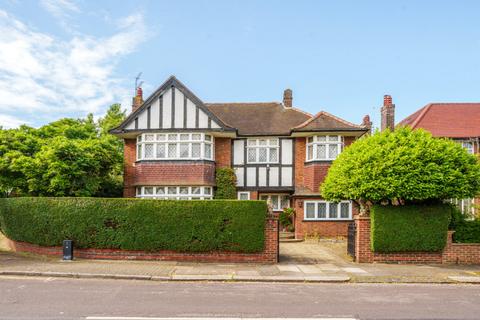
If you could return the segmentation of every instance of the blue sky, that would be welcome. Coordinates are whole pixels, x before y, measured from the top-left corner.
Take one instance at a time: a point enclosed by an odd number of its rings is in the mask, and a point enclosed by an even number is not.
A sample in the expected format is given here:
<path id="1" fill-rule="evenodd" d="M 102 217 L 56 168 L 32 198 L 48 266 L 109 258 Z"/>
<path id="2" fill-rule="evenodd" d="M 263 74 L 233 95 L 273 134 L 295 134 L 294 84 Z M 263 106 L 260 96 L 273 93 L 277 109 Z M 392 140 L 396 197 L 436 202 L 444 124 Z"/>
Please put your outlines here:
<path id="1" fill-rule="evenodd" d="M 395 103 L 397 122 L 429 102 L 480 102 L 480 36 L 480 1 L 210 1 L 120 1 L 52 0 L 32 1 L 0 0 L 0 126 L 13 127 L 23 123 L 38 126 L 63 117 L 84 117 L 89 111 L 100 117 L 111 103 L 120 102 L 129 109 L 136 74 L 142 70 L 145 95 L 149 94 L 173 73 L 205 102 L 280 101 L 284 89 L 289 87 L 293 90 L 295 106 L 312 113 L 324 110 L 358 124 L 364 115 L 369 113 L 377 126 L 379 122 L 379 111 L 384 94 L 391 94 Z"/>

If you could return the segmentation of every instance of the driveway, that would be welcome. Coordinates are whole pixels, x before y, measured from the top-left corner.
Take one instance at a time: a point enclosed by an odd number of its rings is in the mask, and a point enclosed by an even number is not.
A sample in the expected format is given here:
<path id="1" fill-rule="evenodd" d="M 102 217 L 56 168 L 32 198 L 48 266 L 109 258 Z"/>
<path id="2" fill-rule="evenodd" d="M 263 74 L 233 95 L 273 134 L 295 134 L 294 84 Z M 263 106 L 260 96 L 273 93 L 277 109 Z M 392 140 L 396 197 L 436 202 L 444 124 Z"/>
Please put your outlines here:
<path id="1" fill-rule="evenodd" d="M 346 240 L 321 239 L 319 240 L 308 240 L 301 242 L 280 242 L 280 263 L 289 264 L 295 263 L 302 264 L 322 264 L 345 265 L 349 265 L 353 262 L 351 257 L 347 255 Z"/>

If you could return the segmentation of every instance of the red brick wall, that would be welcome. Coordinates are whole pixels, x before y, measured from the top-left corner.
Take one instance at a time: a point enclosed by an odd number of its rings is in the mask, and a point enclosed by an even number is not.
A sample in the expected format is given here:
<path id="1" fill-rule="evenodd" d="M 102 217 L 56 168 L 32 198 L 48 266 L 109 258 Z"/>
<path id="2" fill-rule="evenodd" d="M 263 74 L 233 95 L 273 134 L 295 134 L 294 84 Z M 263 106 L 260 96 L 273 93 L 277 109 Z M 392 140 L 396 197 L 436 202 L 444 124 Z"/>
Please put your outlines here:
<path id="1" fill-rule="evenodd" d="M 171 251 L 148 252 L 142 251 L 135 251 L 112 249 L 74 249 L 74 256 L 78 258 L 97 259 L 128 260 L 152 260 L 175 261 L 204 262 L 244 263 L 277 263 L 279 250 L 278 241 L 278 220 L 275 216 L 270 216 L 266 219 L 265 228 L 265 246 L 263 251 L 259 253 L 215 252 L 197 253 L 186 253 Z M 17 242 L 10 240 L 10 247 L 13 251 L 20 252 L 26 252 L 44 255 L 62 256 L 62 247 L 43 247 L 23 242 Z"/>
<path id="2" fill-rule="evenodd" d="M 306 138 L 302 137 L 295 138 L 295 186 L 298 187 L 304 186 L 304 165 L 306 158 Z"/>
<path id="3" fill-rule="evenodd" d="M 371 251 L 370 234 L 370 218 L 357 216 L 355 219 L 357 229 L 356 232 L 356 262 L 363 263 L 383 262 L 384 263 L 396 263 L 431 264 L 433 263 L 438 264 L 442 263 L 449 264 L 453 263 L 460 264 L 480 264 L 480 244 L 468 244 L 452 243 L 452 232 L 448 231 L 447 242 L 443 252 L 432 253 L 430 252 L 416 252 L 394 253 L 376 253 Z"/>
<path id="4" fill-rule="evenodd" d="M 306 163 L 304 166 L 304 186 L 316 193 L 319 193 L 319 188 L 325 179 L 326 176 L 331 165 L 330 163 L 322 163 L 315 162 L 311 163 Z"/>
<path id="5" fill-rule="evenodd" d="M 123 197 L 135 197 L 134 176 L 135 178 L 135 167 L 134 167 L 136 159 L 136 139 L 125 139 L 124 142 L 124 188 Z"/>
<path id="6" fill-rule="evenodd" d="M 134 179 L 134 185 L 206 185 L 213 186 L 215 183 L 215 163 L 211 162 L 183 161 L 164 161 L 158 162 L 154 161 L 150 162 L 146 162 L 142 161 L 135 164 Z"/>
<path id="7" fill-rule="evenodd" d="M 216 166 L 219 167 L 231 167 L 231 153 L 232 143 L 230 138 L 217 138 L 219 137 L 215 138 L 215 158 Z"/>

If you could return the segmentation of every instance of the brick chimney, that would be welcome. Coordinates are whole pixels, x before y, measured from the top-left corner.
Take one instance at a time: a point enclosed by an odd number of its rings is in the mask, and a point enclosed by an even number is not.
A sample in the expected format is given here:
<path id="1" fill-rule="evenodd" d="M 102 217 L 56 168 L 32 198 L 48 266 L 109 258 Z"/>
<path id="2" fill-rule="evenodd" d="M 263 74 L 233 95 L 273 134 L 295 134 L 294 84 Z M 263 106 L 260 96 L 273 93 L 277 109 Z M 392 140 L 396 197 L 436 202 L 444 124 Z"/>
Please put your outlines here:
<path id="1" fill-rule="evenodd" d="M 292 104 L 293 100 L 292 90 L 290 89 L 285 89 L 284 91 L 283 100 L 283 104 L 285 108 L 292 108 Z"/>
<path id="2" fill-rule="evenodd" d="M 371 133 L 372 126 L 372 123 L 370 119 L 369 115 L 365 115 L 363 118 L 362 122 L 362 126 L 363 126 L 369 129 Z"/>
<path id="3" fill-rule="evenodd" d="M 392 97 L 389 95 L 384 95 L 384 101 L 383 105 L 381 109 L 381 131 L 388 129 L 393 132 L 395 125 L 395 121 L 394 117 L 395 111 L 395 106 L 392 101 Z"/>
<path id="4" fill-rule="evenodd" d="M 132 100 L 132 112 L 135 112 L 143 103 L 143 91 L 141 87 L 137 87 L 136 94 L 136 95 Z"/>

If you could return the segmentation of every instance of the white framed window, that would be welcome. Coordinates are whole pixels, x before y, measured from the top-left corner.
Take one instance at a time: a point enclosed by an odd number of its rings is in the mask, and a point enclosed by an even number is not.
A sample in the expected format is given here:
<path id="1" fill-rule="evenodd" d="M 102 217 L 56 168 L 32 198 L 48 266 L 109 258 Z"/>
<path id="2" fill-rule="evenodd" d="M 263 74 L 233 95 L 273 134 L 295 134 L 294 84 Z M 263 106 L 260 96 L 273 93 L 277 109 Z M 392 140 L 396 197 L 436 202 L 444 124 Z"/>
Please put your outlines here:
<path id="1" fill-rule="evenodd" d="M 208 186 L 140 186 L 136 188 L 136 197 L 139 198 L 153 199 L 168 200 L 211 200 L 213 197 L 212 187 Z"/>
<path id="2" fill-rule="evenodd" d="M 322 161 L 326 161 L 335 160 L 342 150 L 343 141 L 342 140 L 342 136 L 334 135 L 317 135 L 315 136 L 307 137 L 307 141 L 306 156 L 307 161 L 313 161 L 317 160 Z"/>
<path id="3" fill-rule="evenodd" d="M 237 196 L 238 200 L 250 200 L 250 192 L 238 192 Z"/>
<path id="4" fill-rule="evenodd" d="M 304 220 L 320 221 L 327 220 L 348 220 L 352 219 L 352 205 L 351 201 L 342 201 L 337 203 L 333 202 L 323 201 L 304 201 Z"/>
<path id="5" fill-rule="evenodd" d="M 473 154 L 474 154 L 474 145 L 473 141 L 460 141 L 461 144 L 463 148 L 467 150 L 468 153 Z"/>
<path id="6" fill-rule="evenodd" d="M 137 160 L 214 160 L 214 154 L 213 149 L 214 145 L 212 136 L 204 133 L 146 133 L 138 136 L 137 139 Z"/>
<path id="7" fill-rule="evenodd" d="M 247 140 L 247 163 L 278 163 L 280 155 L 279 154 L 279 138 L 253 138 Z"/>
<path id="8" fill-rule="evenodd" d="M 466 199 L 450 199 L 449 201 L 457 207 L 465 217 L 465 218 L 469 220 L 475 218 L 475 214 L 474 199 L 472 198 L 468 198 Z"/>
<path id="9" fill-rule="evenodd" d="M 260 200 L 263 200 L 272 205 L 274 211 L 280 211 L 290 206 L 290 199 L 288 195 L 282 194 L 261 194 L 260 196 Z"/>

